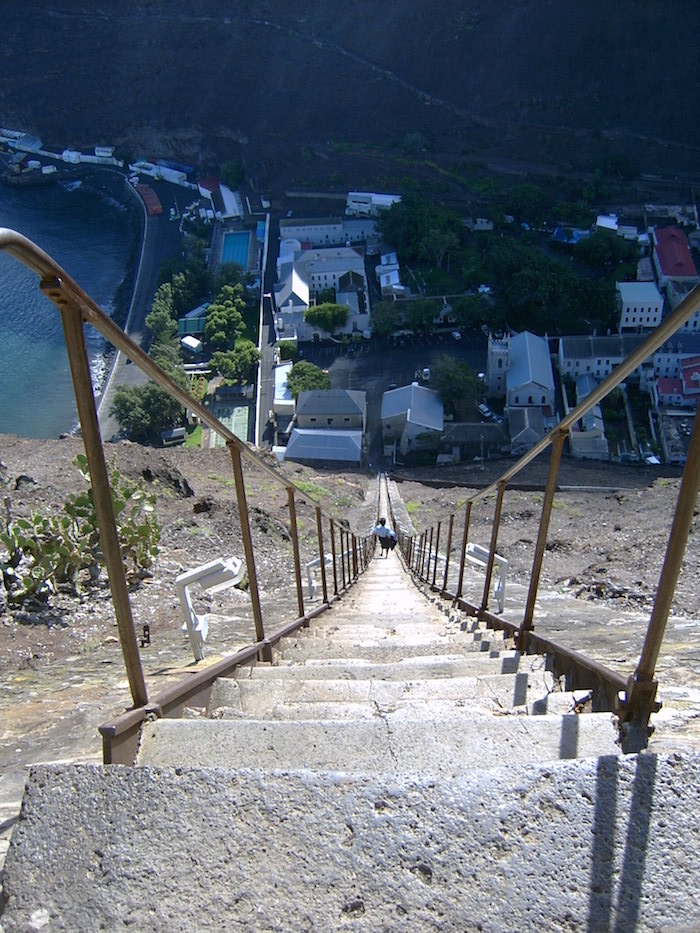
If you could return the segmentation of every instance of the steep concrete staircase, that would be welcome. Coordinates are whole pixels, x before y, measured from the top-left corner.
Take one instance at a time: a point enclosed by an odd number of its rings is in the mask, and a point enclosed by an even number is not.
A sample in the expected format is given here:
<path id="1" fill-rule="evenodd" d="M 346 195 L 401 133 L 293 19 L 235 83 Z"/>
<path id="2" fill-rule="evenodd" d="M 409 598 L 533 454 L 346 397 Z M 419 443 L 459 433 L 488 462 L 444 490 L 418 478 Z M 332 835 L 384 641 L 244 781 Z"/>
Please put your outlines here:
<path id="1" fill-rule="evenodd" d="M 700 920 L 697 886 L 698 819 L 677 789 L 698 783 L 698 761 L 694 756 L 622 755 L 614 715 L 589 711 L 586 693 L 566 693 L 537 655 L 521 655 L 497 634 L 416 589 L 395 554 L 375 559 L 355 588 L 296 637 L 283 640 L 273 662 L 246 667 L 214 685 L 208 710 L 192 709 L 182 720 L 156 719 L 144 726 L 137 767 L 54 766 L 33 769 L 6 868 L 3 933 L 30 930 L 466 930 L 632 930 L 681 929 L 681 921 Z"/>

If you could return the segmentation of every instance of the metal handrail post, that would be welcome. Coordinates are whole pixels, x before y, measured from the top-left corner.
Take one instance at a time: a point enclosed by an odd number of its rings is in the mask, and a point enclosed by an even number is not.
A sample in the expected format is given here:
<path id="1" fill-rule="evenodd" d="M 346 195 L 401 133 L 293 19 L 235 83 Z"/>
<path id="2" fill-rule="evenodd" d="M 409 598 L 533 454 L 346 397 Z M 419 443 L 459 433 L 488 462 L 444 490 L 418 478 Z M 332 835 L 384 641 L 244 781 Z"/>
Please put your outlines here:
<path id="1" fill-rule="evenodd" d="M 341 569 L 342 583 L 343 589 L 345 589 L 347 585 L 346 570 L 345 537 L 345 531 L 343 526 L 341 525 L 339 530 L 340 546 Z"/>
<path id="2" fill-rule="evenodd" d="M 327 578 L 326 574 L 324 546 L 321 509 L 317 506 L 315 510 L 316 515 L 318 547 L 322 588 L 322 595 L 324 603 L 328 603 L 328 599 Z"/>
<path id="3" fill-rule="evenodd" d="M 294 491 L 294 487 L 287 486 L 288 503 L 293 554 L 298 611 L 299 618 L 304 617 L 304 605 L 299 540 Z"/>
<path id="4" fill-rule="evenodd" d="M 653 608 L 639 661 L 635 673 L 629 678 L 626 699 L 624 705 L 624 718 L 640 718 L 644 721 L 648 720 L 648 715 L 655 710 L 654 698 L 656 693 L 655 670 L 687 543 L 700 490 L 700 418 L 696 414 L 685 467 L 682 478 L 662 569 Z"/>
<path id="5" fill-rule="evenodd" d="M 357 542 L 356 534 L 352 533 L 351 535 L 352 543 L 352 550 L 353 572 L 353 578 L 357 580 L 358 572 Z"/>
<path id="6" fill-rule="evenodd" d="M 566 435 L 564 431 L 558 431 L 552 443 L 548 476 L 546 485 L 539 526 L 524 616 L 516 641 L 523 651 L 525 646 L 525 632 L 533 630 L 534 610 L 546 545 L 549 526 L 563 450 Z"/>
<path id="7" fill-rule="evenodd" d="M 446 548 L 445 565 L 441 593 L 444 594 L 447 590 L 449 565 L 450 563 L 450 555 L 452 543 L 454 520 L 454 513 L 451 513 L 449 517 L 448 531 Z"/>
<path id="8" fill-rule="evenodd" d="M 441 531 L 441 521 L 439 520 L 437 524 L 435 546 L 433 570 L 431 585 L 434 588 L 436 584 L 437 568 L 439 552 L 439 546 Z"/>
<path id="9" fill-rule="evenodd" d="M 333 572 L 334 590 L 334 594 L 337 598 L 339 594 L 338 584 L 337 561 L 335 531 L 335 526 L 334 521 L 331 517 L 329 520 L 332 561 Z"/>
<path id="10" fill-rule="evenodd" d="M 41 288 L 60 309 L 76 402 L 91 481 L 94 502 L 99 524 L 101 545 L 109 581 L 124 662 L 134 707 L 146 706 L 148 700 L 146 686 L 137 642 L 114 511 L 114 507 L 99 426 L 88 357 L 84 339 L 83 321 L 79 306 L 69 300 L 63 292 L 60 279 L 42 280 Z"/>
<path id="11" fill-rule="evenodd" d="M 231 456 L 242 540 L 246 565 L 257 642 L 265 642 L 265 635 L 254 552 L 242 465 L 241 451 L 235 443 L 226 442 Z M 263 660 L 271 660 L 271 649 L 269 645 L 263 652 Z"/>
<path id="12" fill-rule="evenodd" d="M 480 610 L 485 612 L 488 608 L 489 594 L 494 565 L 503 499 L 507 483 L 504 480 L 499 482 L 496 504 L 491 534 L 490 548 L 486 571 L 486 577 Z"/>
<path id="13" fill-rule="evenodd" d="M 473 504 L 472 499 L 466 502 L 465 513 L 465 517 L 461 549 L 458 583 L 455 596 L 455 601 L 462 597 L 467 545 L 471 514 Z"/>
<path id="14" fill-rule="evenodd" d="M 431 561 L 433 556 L 433 543 L 434 529 L 431 525 L 429 539 L 427 565 L 425 569 L 425 579 L 426 583 L 430 582 L 431 565 Z"/>
<path id="15" fill-rule="evenodd" d="M 426 556 L 427 534 L 425 530 L 420 537 L 420 543 L 419 566 L 418 574 L 419 578 L 423 579 L 423 575 L 425 564 Z"/>

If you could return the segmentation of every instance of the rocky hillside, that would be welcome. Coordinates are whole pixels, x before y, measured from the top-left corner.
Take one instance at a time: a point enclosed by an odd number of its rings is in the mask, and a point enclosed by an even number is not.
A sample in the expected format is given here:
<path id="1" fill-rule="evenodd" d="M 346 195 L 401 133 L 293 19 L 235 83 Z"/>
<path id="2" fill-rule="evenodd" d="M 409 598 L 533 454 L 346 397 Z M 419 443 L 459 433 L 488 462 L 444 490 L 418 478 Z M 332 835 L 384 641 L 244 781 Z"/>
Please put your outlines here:
<path id="1" fill-rule="evenodd" d="M 630 671 L 637 660 L 664 552 L 679 479 L 669 471 L 564 462 L 554 507 L 537 616 L 553 637 L 606 663 Z M 126 707 L 129 696 L 105 573 L 80 595 L 59 591 L 46 602 L 9 606 L 0 587 L 0 816 L 0 862 L 13 825 L 29 762 L 62 760 L 98 761 L 101 754 L 97 726 Z M 109 461 L 131 480 L 143 480 L 155 497 L 156 512 L 162 527 L 159 554 L 150 576 L 133 584 L 130 597 L 138 636 L 149 625 L 151 641 L 140 651 L 151 698 L 195 669 L 183 625 L 173 579 L 184 570 L 221 556 L 243 556 L 230 457 L 226 450 L 151 449 L 124 442 L 107 446 Z M 683 742 L 700 743 L 698 707 L 700 563 L 696 517 L 658 671 L 665 691 L 664 735 L 677 728 Z M 85 488 L 72 462 L 83 446 L 76 437 L 44 442 L 2 435 L 0 439 L 0 497 L 12 518 L 59 513 L 68 493 Z M 267 474 L 245 473 L 265 622 L 269 632 L 295 617 L 296 605 L 285 493 Z M 316 504 L 362 532 L 372 516 L 364 498 L 372 480 L 367 472 L 310 469 L 289 463 L 279 469 L 303 490 L 296 503 L 302 543 L 314 532 Z M 435 470 L 396 476 L 399 491 L 418 531 L 445 517 L 479 485 L 496 479 L 491 462 L 481 471 L 475 463 L 442 470 L 437 485 Z M 505 497 L 499 550 L 509 561 L 508 586 L 527 583 L 537 532 L 541 494 L 510 487 Z M 196 611 L 207 615 L 209 626 L 205 664 L 254 641 L 248 593 L 237 589 L 213 595 L 194 591 Z M 546 621 L 548 592 L 574 596 L 588 607 L 602 601 L 615 612 L 612 626 L 590 624 L 590 610 L 571 619 Z M 493 502 L 473 509 L 470 539 L 486 545 L 490 539 Z M 540 484 L 546 479 L 547 463 L 536 461 L 528 467 L 527 483 Z M 463 509 L 456 524 L 457 536 L 462 534 Z"/>
<path id="2" fill-rule="evenodd" d="M 647 172 L 677 172 L 696 168 L 700 129 L 692 118 L 696 105 L 700 8 L 693 0 L 678 0 L 671 13 L 663 4 L 585 0 L 543 3 L 539 0 L 486 0 L 376 4 L 361 0 L 349 3 L 315 0 L 303 3 L 203 0 L 151 0 L 127 5 L 108 0 L 53 2 L 3 2 L 2 80 L 0 84 L 0 123 L 32 131 L 57 147 L 115 143 L 127 156 L 169 156 L 215 168 L 222 159 L 239 158 L 266 187 L 312 179 L 324 182 L 339 169 L 346 184 L 395 183 L 418 161 L 464 166 L 475 160 L 527 168 L 561 165 L 586 169 L 613 155 L 621 155 Z"/>

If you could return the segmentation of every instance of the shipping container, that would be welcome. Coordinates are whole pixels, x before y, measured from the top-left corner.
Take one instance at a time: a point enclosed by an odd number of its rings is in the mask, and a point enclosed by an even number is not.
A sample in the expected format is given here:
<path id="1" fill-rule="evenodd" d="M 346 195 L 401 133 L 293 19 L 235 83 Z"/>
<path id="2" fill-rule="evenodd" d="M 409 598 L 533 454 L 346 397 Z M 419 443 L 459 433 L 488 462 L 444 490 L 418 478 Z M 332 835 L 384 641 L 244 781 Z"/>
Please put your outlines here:
<path id="1" fill-rule="evenodd" d="M 157 195 L 149 185 L 139 184 L 134 187 L 139 194 L 144 202 L 149 216 L 153 216 L 162 214 L 163 210 L 162 206 Z"/>

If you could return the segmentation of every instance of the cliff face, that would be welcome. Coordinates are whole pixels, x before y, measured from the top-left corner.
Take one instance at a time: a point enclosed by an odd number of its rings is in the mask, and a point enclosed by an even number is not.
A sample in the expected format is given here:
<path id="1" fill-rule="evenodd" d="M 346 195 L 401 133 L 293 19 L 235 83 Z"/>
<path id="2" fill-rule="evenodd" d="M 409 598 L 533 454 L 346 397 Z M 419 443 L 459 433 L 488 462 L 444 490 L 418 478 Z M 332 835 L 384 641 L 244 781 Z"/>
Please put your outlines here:
<path id="1" fill-rule="evenodd" d="M 508 160 L 590 167 L 599 159 L 621 154 L 649 171 L 680 171 L 695 166 L 700 130 L 692 115 L 697 111 L 700 9 L 694 0 L 679 0 L 671 14 L 664 5 L 600 0 L 486 0 L 374 4 L 366 0 L 309 0 L 302 4 L 209 0 L 143 0 L 136 8 L 106 0 L 64 2 L 7 0 L 3 5 L 0 96 L 0 123 L 26 129 L 57 145 L 117 144 L 127 156 L 167 155 L 215 167 L 221 159 L 239 158 L 263 180 L 284 176 L 292 182 L 297 166 L 308 175 L 327 173 L 340 144 L 360 144 L 359 156 L 367 162 L 372 155 L 427 150 L 430 160 Z"/>

